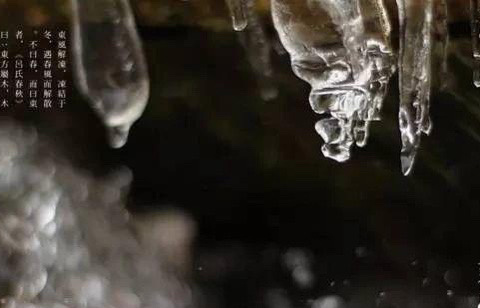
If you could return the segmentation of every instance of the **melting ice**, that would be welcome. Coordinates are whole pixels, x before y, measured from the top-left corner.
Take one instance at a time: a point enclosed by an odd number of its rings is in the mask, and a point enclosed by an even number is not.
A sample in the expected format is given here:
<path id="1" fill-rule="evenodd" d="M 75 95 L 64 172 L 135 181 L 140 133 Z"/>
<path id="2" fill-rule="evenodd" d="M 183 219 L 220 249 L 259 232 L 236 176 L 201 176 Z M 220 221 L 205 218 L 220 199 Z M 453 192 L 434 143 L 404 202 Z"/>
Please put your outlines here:
<path id="1" fill-rule="evenodd" d="M 433 0 L 420 1 L 410 0 L 396 0 L 399 12 L 400 32 L 399 73 L 400 104 L 399 117 L 399 124 L 402 142 L 401 158 L 402 172 L 406 175 L 411 173 L 415 159 L 420 143 L 422 134 L 429 134 L 432 127 L 429 113 L 430 103 L 431 77 L 432 37 L 433 5 Z"/>
<path id="2" fill-rule="evenodd" d="M 143 112 L 149 96 L 149 81 L 146 63 L 130 6 L 128 0 L 73 0 L 73 15 L 74 55 L 76 66 L 76 78 L 80 91 L 87 97 L 94 108 L 103 120 L 108 129 L 110 145 L 116 148 L 121 147 L 126 143 L 130 128 Z"/>
<path id="3" fill-rule="evenodd" d="M 311 85 L 310 104 L 314 112 L 326 115 L 314 127 L 325 142 L 322 148 L 323 155 L 342 163 L 350 158 L 352 145 L 365 146 L 368 140 L 370 122 L 379 120 L 383 101 L 386 94 L 388 82 L 395 69 L 394 57 L 390 42 L 390 24 L 384 4 L 381 0 L 358 1 L 354 0 L 328 0 L 310 1 L 272 0 L 272 14 L 275 27 L 284 46 L 290 55 L 292 68 L 296 75 Z"/>

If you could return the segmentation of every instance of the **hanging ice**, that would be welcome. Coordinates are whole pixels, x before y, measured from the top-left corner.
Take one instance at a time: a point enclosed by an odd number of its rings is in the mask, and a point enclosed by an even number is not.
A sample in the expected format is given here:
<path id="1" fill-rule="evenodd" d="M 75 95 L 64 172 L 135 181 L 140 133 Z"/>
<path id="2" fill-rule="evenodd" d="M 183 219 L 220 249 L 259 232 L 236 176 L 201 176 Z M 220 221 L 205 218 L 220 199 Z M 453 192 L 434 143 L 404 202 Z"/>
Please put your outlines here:
<path id="1" fill-rule="evenodd" d="M 245 29 L 247 27 L 248 23 L 247 2 L 249 0 L 226 0 L 227 5 L 231 16 L 233 29 L 237 31 L 241 31 Z"/>
<path id="2" fill-rule="evenodd" d="M 149 81 L 146 63 L 130 6 L 128 0 L 73 0 L 73 15 L 74 55 L 76 67 L 76 79 L 80 90 L 90 101 L 94 108 L 103 120 L 108 130 L 111 146 L 116 148 L 121 147 L 126 143 L 131 125 L 140 117 L 144 110 L 149 96 Z"/>
<path id="3" fill-rule="evenodd" d="M 448 57 L 449 45 L 448 20 L 448 9 L 447 5 L 446 0 L 438 0 L 434 2 L 434 17 L 435 25 L 434 29 L 435 33 L 438 38 L 437 40 L 440 46 L 440 52 L 442 61 L 441 64 L 441 78 L 442 82 L 441 87 L 443 89 L 447 86 L 448 82 Z"/>
<path id="4" fill-rule="evenodd" d="M 474 73 L 473 77 L 475 86 L 480 87 L 480 0 L 470 0 L 471 20 L 471 28 L 472 42 L 474 62 Z"/>
<path id="5" fill-rule="evenodd" d="M 243 46 L 252 69 L 254 72 L 260 88 L 262 100 L 263 99 L 267 101 L 273 99 L 277 96 L 277 90 L 272 80 L 273 70 L 271 60 L 271 53 L 272 47 L 267 37 L 259 16 L 255 9 L 255 0 L 245 0 L 246 12 L 248 23 L 248 27 L 243 31 L 239 33 L 240 39 Z"/>
<path id="6" fill-rule="evenodd" d="M 422 133 L 429 134 L 432 127 L 429 114 L 430 100 L 431 76 L 432 34 L 433 0 L 418 1 L 414 0 L 396 0 L 399 12 L 400 34 L 399 77 L 400 100 L 399 123 L 402 141 L 401 159 L 402 171 L 406 176 L 411 173 L 420 143 Z"/>
<path id="7" fill-rule="evenodd" d="M 309 99 L 312 109 L 318 114 L 328 114 L 316 124 L 316 129 L 325 142 L 322 148 L 324 156 L 342 162 L 350 158 L 351 145 L 355 144 L 361 147 L 367 143 L 370 121 L 378 120 L 384 97 L 386 93 L 388 81 L 395 68 L 390 42 L 390 24 L 384 4 L 381 0 L 320 0 L 316 1 L 272 0 L 272 14 L 275 27 L 284 46 L 290 55 L 293 70 L 296 75 L 310 84 L 312 88 Z"/>

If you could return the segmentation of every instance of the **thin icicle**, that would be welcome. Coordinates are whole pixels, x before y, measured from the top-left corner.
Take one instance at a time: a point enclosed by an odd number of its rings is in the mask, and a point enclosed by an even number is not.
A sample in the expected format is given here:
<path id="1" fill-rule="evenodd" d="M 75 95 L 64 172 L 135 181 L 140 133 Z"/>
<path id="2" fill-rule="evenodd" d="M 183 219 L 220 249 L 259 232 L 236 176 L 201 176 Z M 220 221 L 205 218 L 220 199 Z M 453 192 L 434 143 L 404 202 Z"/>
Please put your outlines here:
<path id="1" fill-rule="evenodd" d="M 440 46 L 441 50 L 441 60 L 442 58 L 441 67 L 441 77 L 440 79 L 442 83 L 440 88 L 444 89 L 447 85 L 448 79 L 448 54 L 449 44 L 448 21 L 448 9 L 447 5 L 446 0 L 437 0 L 434 2 L 435 6 L 434 8 L 435 16 L 434 20 L 435 24 L 435 32 L 437 36 L 437 41 Z"/>
<path id="2" fill-rule="evenodd" d="M 470 0 L 471 20 L 471 29 L 472 43 L 474 62 L 474 72 L 473 77 L 474 83 L 476 87 L 480 87 L 480 0 Z"/>
<path id="3" fill-rule="evenodd" d="M 432 128 L 429 114 L 431 82 L 432 27 L 433 11 L 433 0 L 418 1 L 414 0 L 397 0 L 399 12 L 400 30 L 399 84 L 400 92 L 400 100 L 399 123 L 402 140 L 401 162 L 403 175 L 407 175 L 411 173 L 423 133 L 429 134 Z"/>
<path id="4" fill-rule="evenodd" d="M 73 0 L 73 25 L 74 55 L 76 67 L 76 78 L 79 89 L 89 100 L 106 125 L 111 146 L 116 148 L 121 147 L 126 143 L 131 125 L 140 117 L 144 110 L 149 96 L 149 81 L 146 63 L 134 19 L 128 0 Z"/>
<path id="5" fill-rule="evenodd" d="M 249 0 L 226 0 L 227 5 L 231 16 L 233 29 L 236 31 L 242 31 L 247 27 L 248 23 L 247 2 Z"/>
<path id="6" fill-rule="evenodd" d="M 245 0 L 248 22 L 248 27 L 243 31 L 239 33 L 240 39 L 246 53 L 249 62 L 256 76 L 260 89 L 262 99 L 266 101 L 276 98 L 278 91 L 273 82 L 273 70 L 271 62 L 271 55 L 272 47 L 270 42 L 267 37 L 259 15 L 255 9 L 255 0 Z"/>

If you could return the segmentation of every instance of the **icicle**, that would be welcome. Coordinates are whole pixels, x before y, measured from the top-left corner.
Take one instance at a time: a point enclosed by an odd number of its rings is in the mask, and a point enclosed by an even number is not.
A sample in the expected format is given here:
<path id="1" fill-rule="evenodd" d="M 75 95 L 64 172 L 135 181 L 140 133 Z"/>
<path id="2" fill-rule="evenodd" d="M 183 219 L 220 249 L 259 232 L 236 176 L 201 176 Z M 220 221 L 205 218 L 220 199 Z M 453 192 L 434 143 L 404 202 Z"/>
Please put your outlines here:
<path id="1" fill-rule="evenodd" d="M 249 0 L 226 0 L 227 5 L 231 16 L 233 28 L 236 31 L 241 31 L 245 29 L 247 27 L 248 23 L 247 2 Z"/>
<path id="2" fill-rule="evenodd" d="M 380 120 L 380 113 L 387 90 L 388 81 L 395 69 L 395 63 L 390 41 L 390 24 L 384 4 L 382 0 L 326 0 L 310 1 L 304 8 L 283 0 L 273 0 L 272 5 L 272 14 L 275 27 L 284 46 L 290 55 L 294 73 L 312 86 L 309 101 L 313 111 L 319 114 L 327 114 L 327 117 L 317 122 L 315 128 L 325 142 L 321 149 L 324 156 L 342 163 L 349 159 L 352 145 L 365 146 L 368 140 L 370 121 Z"/>
<path id="3" fill-rule="evenodd" d="M 399 12 L 400 32 L 399 80 L 400 96 L 399 124 L 402 140 L 401 162 L 403 175 L 411 174 L 415 158 L 421 139 L 422 133 L 429 134 L 432 128 L 429 114 L 431 77 L 432 32 L 433 0 L 418 1 L 414 0 L 397 0 Z"/>
<path id="4" fill-rule="evenodd" d="M 240 39 L 248 58 L 248 60 L 257 78 L 261 93 L 261 97 L 266 101 L 276 98 L 278 92 L 272 80 L 273 70 L 271 62 L 271 53 L 272 47 L 267 37 L 259 16 L 255 9 L 255 4 L 254 0 L 245 0 L 248 22 L 248 28 L 239 33 Z"/>
<path id="5" fill-rule="evenodd" d="M 480 87 L 480 0 L 470 0 L 471 20 L 471 28 L 472 42 L 474 62 L 474 72 L 473 77 L 475 86 Z"/>
<path id="6" fill-rule="evenodd" d="M 448 9 L 447 5 L 446 0 L 438 0 L 434 2 L 435 8 L 434 6 L 435 19 L 434 17 L 435 27 L 435 32 L 438 38 L 437 41 L 440 45 L 441 51 L 441 57 L 442 61 L 441 66 L 441 76 L 440 80 L 442 81 L 441 88 L 444 89 L 446 88 L 448 81 L 448 52 L 449 44 L 448 21 Z"/>
<path id="7" fill-rule="evenodd" d="M 77 82 L 80 90 L 90 101 L 94 108 L 101 117 L 107 127 L 111 146 L 115 148 L 121 147 L 126 143 L 131 125 L 140 117 L 144 110 L 149 96 L 149 81 L 146 63 L 130 6 L 127 0 L 73 0 L 73 22 L 75 70 Z"/>

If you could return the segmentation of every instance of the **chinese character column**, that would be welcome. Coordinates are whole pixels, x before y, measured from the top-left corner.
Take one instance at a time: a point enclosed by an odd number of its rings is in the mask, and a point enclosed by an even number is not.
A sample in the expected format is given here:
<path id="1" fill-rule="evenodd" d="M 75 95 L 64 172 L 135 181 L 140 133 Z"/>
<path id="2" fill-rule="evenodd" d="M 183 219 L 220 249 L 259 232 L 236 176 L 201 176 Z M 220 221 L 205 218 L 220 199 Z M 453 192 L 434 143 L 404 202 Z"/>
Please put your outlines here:
<path id="1" fill-rule="evenodd" d="M 9 102 L 8 98 L 9 94 L 9 79 L 10 75 L 9 68 L 9 54 L 8 45 L 9 31 L 0 31 L 0 49 L 1 47 L 0 54 L 0 92 L 1 96 L 0 107 L 1 109 L 5 109 L 9 107 Z"/>
<path id="2" fill-rule="evenodd" d="M 63 73 L 64 75 L 67 71 L 67 36 L 66 31 L 63 30 L 58 32 L 58 40 L 57 59 L 59 74 Z M 62 109 L 66 104 L 67 80 L 64 78 L 59 78 L 57 86 L 57 96 L 59 105 Z"/>

